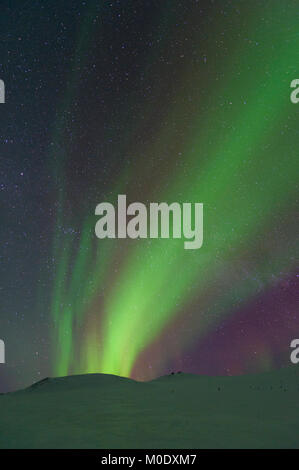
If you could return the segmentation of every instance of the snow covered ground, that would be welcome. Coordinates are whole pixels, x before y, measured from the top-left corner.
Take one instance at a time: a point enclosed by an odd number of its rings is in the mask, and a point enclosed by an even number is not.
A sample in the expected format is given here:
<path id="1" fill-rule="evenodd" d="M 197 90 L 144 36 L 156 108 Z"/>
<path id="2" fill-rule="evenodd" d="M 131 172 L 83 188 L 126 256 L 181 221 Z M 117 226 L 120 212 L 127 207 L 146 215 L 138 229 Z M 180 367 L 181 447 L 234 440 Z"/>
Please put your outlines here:
<path id="1" fill-rule="evenodd" d="M 150 382 L 139 382 L 111 375 L 95 374 L 45 380 L 24 390 L 0 396 L 0 448 L 72 448 L 131 449 L 144 448 L 148 449 L 203 448 L 299 448 L 299 369 L 292 367 L 264 374 L 233 377 L 214 377 L 179 374 L 165 376 Z"/>

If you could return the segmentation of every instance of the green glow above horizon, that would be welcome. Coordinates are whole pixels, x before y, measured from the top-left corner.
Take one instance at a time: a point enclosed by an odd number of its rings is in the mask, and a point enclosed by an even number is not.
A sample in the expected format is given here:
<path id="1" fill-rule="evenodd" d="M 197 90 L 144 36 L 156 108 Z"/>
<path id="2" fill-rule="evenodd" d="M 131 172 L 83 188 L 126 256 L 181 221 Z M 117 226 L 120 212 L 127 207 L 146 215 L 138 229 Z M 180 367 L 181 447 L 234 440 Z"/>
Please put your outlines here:
<path id="1" fill-rule="evenodd" d="M 289 100 L 292 67 L 299 63 L 299 43 L 288 38 L 296 25 L 295 13 L 291 8 L 287 16 L 289 22 L 288 29 L 276 31 L 275 22 L 269 30 L 262 32 L 253 28 L 251 34 L 258 46 L 252 46 L 252 54 L 248 54 L 248 45 L 237 44 L 234 57 L 228 65 L 232 70 L 231 79 L 210 88 L 210 109 L 204 112 L 199 108 L 196 132 L 185 142 L 184 163 L 185 171 L 167 175 L 168 186 L 158 194 L 146 195 L 154 201 L 179 202 L 204 202 L 204 244 L 200 250 L 183 250 L 183 240 L 140 240 L 124 245 L 122 240 L 95 240 L 94 229 L 96 218 L 89 217 L 82 230 L 79 245 L 71 235 L 62 244 L 57 242 L 55 252 L 59 262 L 54 284 L 52 311 L 54 326 L 53 342 L 55 346 L 54 375 L 99 372 L 130 376 L 140 354 L 184 311 L 184 307 L 202 294 L 213 279 L 244 251 L 254 251 L 255 239 L 260 236 L 266 244 L 268 231 L 275 228 L 278 213 L 287 213 L 295 192 L 299 167 L 296 152 L 299 142 L 296 133 L 292 134 L 292 143 L 288 139 L 291 132 L 285 127 L 289 114 L 296 113 Z M 268 262 L 274 272 L 293 268 L 291 257 L 287 259 L 274 252 Z M 228 292 L 224 293 L 225 307 L 219 309 L 219 316 L 228 315 L 233 308 Z M 119 270 L 113 273 L 114 259 L 122 250 L 122 245 L 126 247 Z M 210 319 L 203 318 L 196 326 L 191 336 L 199 336 Z M 254 286 L 240 286 L 244 297 L 254 296 Z M 280 11 L 274 8 L 272 20 L 279 20 Z M 164 133 L 165 144 L 173 137 Z M 266 71 L 262 68 L 264 57 Z M 175 113 L 180 114 L 181 109 L 175 109 Z M 201 316 L 200 304 L 197 315 Z M 242 64 L 232 63 L 239 60 Z"/>

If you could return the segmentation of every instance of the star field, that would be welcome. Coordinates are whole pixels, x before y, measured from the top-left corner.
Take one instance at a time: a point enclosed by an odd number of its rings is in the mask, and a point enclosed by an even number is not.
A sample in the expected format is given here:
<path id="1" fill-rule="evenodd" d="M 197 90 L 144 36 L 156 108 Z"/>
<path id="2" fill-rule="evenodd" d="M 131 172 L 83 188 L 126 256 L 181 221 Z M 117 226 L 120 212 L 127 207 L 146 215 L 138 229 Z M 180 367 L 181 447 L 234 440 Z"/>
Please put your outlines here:
<path id="1" fill-rule="evenodd" d="M 0 21 L 1 38 L 0 77 L 6 84 L 6 103 L 0 105 L 0 199 L 1 203 L 0 286 L 0 338 L 5 340 L 7 363 L 0 368 L 0 391 L 20 388 L 46 376 L 104 372 L 146 380 L 177 370 L 195 373 L 230 375 L 263 371 L 289 365 L 290 341 L 299 335 L 297 256 L 298 150 L 299 136 L 297 127 L 299 107 L 290 103 L 290 82 L 298 76 L 298 11 L 293 2 L 228 1 L 84 1 L 2 2 Z M 118 194 L 126 194 L 129 202 L 204 202 L 204 245 L 199 251 L 185 252 L 175 240 L 98 240 L 94 233 L 96 204 L 103 201 L 116 202 Z"/>

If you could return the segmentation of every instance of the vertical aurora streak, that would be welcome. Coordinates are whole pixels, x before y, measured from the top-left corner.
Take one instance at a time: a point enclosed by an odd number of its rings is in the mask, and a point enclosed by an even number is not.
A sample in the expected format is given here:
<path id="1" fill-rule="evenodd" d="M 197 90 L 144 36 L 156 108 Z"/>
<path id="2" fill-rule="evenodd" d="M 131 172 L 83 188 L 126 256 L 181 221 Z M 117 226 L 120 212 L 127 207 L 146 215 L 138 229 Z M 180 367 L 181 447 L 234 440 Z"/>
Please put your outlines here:
<path id="1" fill-rule="evenodd" d="M 261 280 L 265 290 L 273 286 L 273 278 L 295 270 L 296 249 L 294 228 L 291 223 L 299 169 L 297 151 L 299 142 L 298 131 L 285 127 L 291 113 L 296 121 L 297 110 L 289 104 L 289 86 L 299 62 L 298 13 L 294 6 L 282 17 L 278 6 L 270 9 L 261 6 L 256 14 L 251 12 L 251 26 L 221 66 L 225 72 L 225 79 L 204 83 L 208 95 L 204 108 L 198 96 L 198 112 L 192 115 L 192 132 L 186 131 L 181 140 L 183 163 L 177 155 L 167 155 L 171 172 L 161 173 L 159 193 L 156 186 L 137 188 L 130 182 L 143 179 L 142 168 L 136 168 L 136 175 L 126 174 L 129 182 L 111 185 L 109 197 L 114 202 L 120 189 L 132 200 L 192 202 L 204 202 L 204 245 L 199 251 L 184 251 L 181 240 L 98 241 L 94 234 L 95 219 L 92 206 L 78 240 L 72 233 L 55 241 L 55 257 L 59 260 L 54 284 L 51 311 L 53 321 L 54 375 L 100 372 L 144 378 L 142 357 L 151 346 L 167 339 L 167 331 L 174 331 L 182 354 L 236 310 L 235 291 L 239 292 L 242 303 L 251 302 L 259 292 L 257 279 Z M 254 259 L 248 280 L 236 278 L 233 273 L 242 257 Z M 289 244 L 282 247 L 274 240 L 271 253 L 266 249 L 283 220 L 288 236 Z M 177 135 L 161 125 L 155 140 L 170 148 Z M 157 376 L 172 357 L 174 347 L 172 343 L 152 373 Z M 186 105 L 177 105 L 169 108 L 169 120 L 179 121 Z M 180 322 L 192 304 L 193 311 L 188 330 L 178 331 Z M 186 64 L 180 87 L 184 91 L 184 81 L 190 84 L 193 71 Z M 271 363 L 271 354 L 265 346 L 265 362 L 265 368 Z M 197 95 L 199 73 L 194 78 L 193 96 Z M 216 46 L 211 43 L 208 57 L 216 57 Z M 260 20 L 263 15 L 269 19 L 261 30 Z M 153 167 L 153 181 L 159 172 Z M 151 153 L 151 149 L 143 148 L 143 154 Z M 261 260 L 255 255 L 260 250 Z M 264 247 L 265 256 L 258 245 Z M 224 291 L 218 296 L 222 284 Z M 63 215 L 63 208 L 56 226 Z"/>

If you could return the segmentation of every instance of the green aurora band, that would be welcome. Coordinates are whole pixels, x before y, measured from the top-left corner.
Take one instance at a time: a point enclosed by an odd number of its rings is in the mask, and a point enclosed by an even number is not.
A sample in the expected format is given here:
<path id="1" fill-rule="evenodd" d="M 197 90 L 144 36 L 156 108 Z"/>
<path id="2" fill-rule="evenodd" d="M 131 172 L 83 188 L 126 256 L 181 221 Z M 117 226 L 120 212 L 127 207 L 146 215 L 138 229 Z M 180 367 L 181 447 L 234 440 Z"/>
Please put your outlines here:
<path id="1" fill-rule="evenodd" d="M 52 305 L 54 358 L 53 373 L 58 376 L 74 373 L 93 373 L 98 372 L 130 376 L 139 357 L 184 311 L 187 306 L 198 299 L 198 317 L 191 331 L 182 335 L 181 344 L 186 348 L 216 322 L 233 311 L 232 292 L 237 288 L 245 299 L 253 297 L 257 291 L 257 282 L 236 282 L 226 288 L 222 298 L 210 300 L 218 316 L 205 315 L 205 307 L 199 302 L 212 281 L 222 283 L 227 272 L 245 252 L 254 254 L 257 239 L 266 245 L 269 234 L 274 233 L 278 224 L 291 219 L 299 166 L 296 152 L 299 142 L 298 133 L 287 128 L 289 114 L 298 112 L 289 100 L 291 81 L 294 77 L 295 65 L 299 63 L 299 41 L 294 36 L 299 13 L 294 6 L 282 19 L 279 7 L 272 7 L 270 26 L 263 31 L 254 26 L 247 35 L 260 46 L 238 44 L 226 67 L 230 69 L 230 79 L 210 86 L 206 106 L 198 103 L 199 115 L 194 117 L 193 135 L 185 136 L 184 161 L 183 171 L 178 167 L 173 168 L 166 182 L 160 180 L 161 193 L 146 194 L 147 200 L 164 202 L 204 202 L 204 244 L 200 250 L 183 250 L 183 240 L 97 240 L 94 233 L 95 216 L 88 217 L 82 229 L 79 245 L 71 234 L 63 238 L 57 236 L 54 245 L 55 258 L 59 260 L 54 284 Z M 272 252 L 254 268 L 258 277 L 266 284 L 272 281 L 266 272 L 277 273 L 295 268 L 290 254 L 295 248 L 295 242 L 287 246 Z M 112 189 L 112 200 L 116 201 L 118 193 L 130 193 L 122 181 Z M 166 132 L 163 138 L 166 146 L 176 137 Z M 183 109 L 172 109 L 171 117 L 179 116 Z M 63 212 L 58 214 L 57 227 L 61 222 Z M 120 267 L 115 274 L 115 262 Z M 161 362 L 167 362 L 167 357 L 162 357 Z M 121 253 L 121 261 L 116 261 Z"/>

